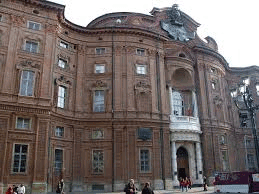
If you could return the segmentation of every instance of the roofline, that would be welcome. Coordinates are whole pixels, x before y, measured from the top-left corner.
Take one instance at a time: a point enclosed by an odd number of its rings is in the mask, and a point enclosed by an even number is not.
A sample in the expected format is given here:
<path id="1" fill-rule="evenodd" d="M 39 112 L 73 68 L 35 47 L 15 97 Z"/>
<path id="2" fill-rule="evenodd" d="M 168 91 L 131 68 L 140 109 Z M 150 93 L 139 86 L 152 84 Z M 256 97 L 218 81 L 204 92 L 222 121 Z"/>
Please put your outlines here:
<path id="1" fill-rule="evenodd" d="M 41 7 L 49 9 L 53 9 L 57 10 L 64 11 L 65 7 L 65 5 L 60 4 L 56 3 L 46 0 L 19 0 L 19 1 L 32 4 L 33 5 L 41 6 Z"/>

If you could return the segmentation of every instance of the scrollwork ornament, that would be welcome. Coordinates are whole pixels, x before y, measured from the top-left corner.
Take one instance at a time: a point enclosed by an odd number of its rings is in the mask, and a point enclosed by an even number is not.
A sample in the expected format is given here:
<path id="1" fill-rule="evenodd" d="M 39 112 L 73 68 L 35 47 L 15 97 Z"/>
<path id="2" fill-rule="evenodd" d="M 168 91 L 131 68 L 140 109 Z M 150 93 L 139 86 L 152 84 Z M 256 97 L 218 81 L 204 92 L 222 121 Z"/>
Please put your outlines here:
<path id="1" fill-rule="evenodd" d="M 14 24 L 20 26 L 23 24 L 25 24 L 25 18 L 22 16 L 10 15 L 10 21 Z"/>

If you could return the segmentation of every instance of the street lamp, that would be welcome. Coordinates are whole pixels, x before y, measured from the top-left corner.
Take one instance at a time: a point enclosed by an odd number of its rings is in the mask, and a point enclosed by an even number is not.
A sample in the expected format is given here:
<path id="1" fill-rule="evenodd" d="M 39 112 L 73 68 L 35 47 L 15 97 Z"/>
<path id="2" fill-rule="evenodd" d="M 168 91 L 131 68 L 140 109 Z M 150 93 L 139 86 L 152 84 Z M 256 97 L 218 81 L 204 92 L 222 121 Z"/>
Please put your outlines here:
<path id="1" fill-rule="evenodd" d="M 248 112 L 250 116 L 252 132 L 253 133 L 255 149 L 256 153 L 257 169 L 258 172 L 259 168 L 259 148 L 257 136 L 255 118 L 256 115 L 255 110 L 256 112 L 259 108 L 259 105 L 255 105 L 253 102 L 252 94 L 251 94 L 247 84 L 245 83 L 243 83 L 239 85 L 240 87 L 240 93 L 241 94 L 237 95 L 237 91 L 232 91 L 231 94 L 232 97 L 235 103 L 235 104 L 239 110 Z"/>

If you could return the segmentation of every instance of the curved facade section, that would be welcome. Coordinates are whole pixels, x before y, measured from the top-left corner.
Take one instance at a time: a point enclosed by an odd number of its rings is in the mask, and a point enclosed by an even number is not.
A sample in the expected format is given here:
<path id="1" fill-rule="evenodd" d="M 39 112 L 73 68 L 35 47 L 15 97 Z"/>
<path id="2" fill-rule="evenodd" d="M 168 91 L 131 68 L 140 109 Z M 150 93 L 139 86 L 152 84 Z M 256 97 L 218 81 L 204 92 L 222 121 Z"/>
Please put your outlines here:
<path id="1" fill-rule="evenodd" d="M 239 113 L 232 111 L 233 107 L 228 90 L 233 80 L 250 75 L 251 71 L 229 68 L 227 62 L 217 51 L 217 43 L 209 36 L 204 43 L 196 33 L 199 24 L 178 9 L 177 5 L 162 9 L 154 8 L 149 15 L 134 13 L 114 13 L 104 15 L 94 20 L 86 27 L 79 26 L 68 21 L 64 16 L 64 6 L 47 1 L 7 1 L 3 0 L 0 11 L 0 149 L 0 191 L 5 191 L 8 185 L 23 182 L 29 191 L 45 193 L 55 191 L 57 181 L 63 177 L 66 186 L 65 191 L 122 191 L 129 178 L 134 178 L 139 189 L 148 180 L 154 189 L 165 189 L 170 190 L 178 185 L 178 178 L 191 177 L 195 184 L 202 184 L 203 174 L 211 178 L 216 171 L 222 171 L 252 169 L 252 163 L 242 163 L 239 154 L 244 148 L 236 143 L 236 138 L 244 139 L 244 130 L 237 125 Z M 256 83 L 257 69 L 253 74 L 252 83 Z M 251 149 L 246 156 L 251 158 L 254 153 Z M 246 140 L 250 139 L 252 134 L 246 134 Z"/>

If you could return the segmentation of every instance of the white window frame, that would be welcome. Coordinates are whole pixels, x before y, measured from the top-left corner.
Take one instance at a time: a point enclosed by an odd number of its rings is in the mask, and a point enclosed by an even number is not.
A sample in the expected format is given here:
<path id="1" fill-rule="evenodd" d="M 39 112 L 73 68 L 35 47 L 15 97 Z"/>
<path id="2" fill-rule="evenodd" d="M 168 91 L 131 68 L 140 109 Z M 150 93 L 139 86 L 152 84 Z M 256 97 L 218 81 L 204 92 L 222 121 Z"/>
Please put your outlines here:
<path id="1" fill-rule="evenodd" d="M 61 173 L 63 168 L 64 168 L 64 149 L 59 148 L 55 148 L 54 151 L 54 169 L 56 173 L 59 169 L 59 173 Z M 62 152 L 62 159 L 61 157 L 62 161 L 60 162 L 59 160 L 57 163 L 56 156 L 56 150 L 61 150 Z M 61 163 L 61 168 L 58 168 L 57 165 L 58 163 L 60 165 Z"/>
<path id="2" fill-rule="evenodd" d="M 243 77 L 242 83 L 243 81 L 243 85 L 244 83 L 246 87 L 248 85 L 250 84 L 250 78 L 249 77 L 245 77 L 244 79 Z"/>
<path id="3" fill-rule="evenodd" d="M 235 89 L 236 90 L 232 90 L 231 93 L 232 98 L 237 97 L 237 90 Z"/>
<path id="4" fill-rule="evenodd" d="M 64 109 L 65 107 L 67 95 L 67 88 L 65 86 L 59 85 L 58 88 L 58 96 L 57 103 L 57 107 Z"/>
<path id="5" fill-rule="evenodd" d="M 28 130 L 31 129 L 31 118 L 26 117 L 22 117 L 18 116 L 16 118 L 16 127 L 15 125 L 16 129 L 24 129 Z M 18 124 L 18 120 L 21 119 L 22 119 L 22 124 L 21 122 L 22 126 L 23 127 L 19 127 L 20 124 Z M 28 125 L 27 129 L 25 126 L 25 121 L 25 120 L 29 120 L 29 121 L 26 125 Z"/>
<path id="6" fill-rule="evenodd" d="M 136 73 L 139 75 L 146 75 L 147 73 L 147 65 L 140 64 L 136 64 Z"/>
<path id="7" fill-rule="evenodd" d="M 69 44 L 63 41 L 60 41 L 59 46 L 63 48 L 68 49 L 69 45 Z"/>
<path id="8" fill-rule="evenodd" d="M 256 87 L 257 96 L 259 96 L 259 84 L 257 82 Z"/>
<path id="9" fill-rule="evenodd" d="M 105 64 L 95 64 L 95 73 L 97 74 L 101 74 L 105 73 Z M 99 68 L 99 69 L 98 70 L 98 68 Z"/>
<path id="10" fill-rule="evenodd" d="M 38 31 L 41 30 L 41 24 L 33 21 L 28 21 L 27 24 L 27 28 L 30 29 Z M 32 24 L 32 28 L 31 25 L 30 24 Z M 35 27 L 38 26 L 38 28 Z"/>
<path id="11" fill-rule="evenodd" d="M 96 90 L 94 91 L 93 106 L 93 112 L 105 112 L 105 90 Z M 103 99 L 98 101 L 97 102 L 96 95 L 97 92 L 103 92 Z M 104 103 L 99 103 L 102 102 Z M 100 96 L 99 94 L 98 96 Z M 103 110 L 102 108 L 103 106 Z"/>
<path id="12" fill-rule="evenodd" d="M 106 50 L 104 47 L 99 47 L 95 49 L 95 53 L 98 55 L 100 55 L 105 54 Z"/>
<path id="13" fill-rule="evenodd" d="M 11 166 L 12 172 L 13 173 L 17 173 L 26 174 L 27 172 L 28 162 L 29 150 L 29 146 L 28 144 L 20 143 L 14 143 L 13 146 L 12 162 L 12 168 Z M 18 160 L 19 166 L 18 164 L 19 168 L 18 166 L 18 172 L 16 172 L 14 171 L 15 167 L 14 168 L 15 159 L 18 154 L 19 159 Z M 22 156 L 25 156 L 25 171 L 23 172 L 21 172 L 21 166 L 22 160 Z M 15 151 L 15 147 L 16 145 L 20 145 L 21 146 L 20 149 L 19 153 L 16 153 Z M 21 150 L 22 152 L 22 146 L 27 146 L 27 151 L 26 153 L 22 153 Z"/>
<path id="14" fill-rule="evenodd" d="M 105 153 L 103 149 L 93 149 L 92 152 L 92 170 L 93 174 L 103 174 L 104 172 L 104 159 Z M 102 154 L 102 159 L 101 161 L 100 156 L 98 156 L 96 161 L 93 159 L 95 159 L 94 154 L 96 152 L 101 152 Z M 95 168 L 97 168 L 97 172 L 95 172 Z"/>
<path id="15" fill-rule="evenodd" d="M 182 116 L 184 115 L 183 106 L 183 98 L 180 92 L 176 91 L 172 91 L 172 110 L 171 114 L 175 116 Z"/>
<path id="16" fill-rule="evenodd" d="M 26 39 L 25 44 L 24 50 L 31 53 L 38 53 L 39 51 L 39 42 L 31 40 L 27 40 Z M 36 48 L 34 51 L 33 44 L 38 46 Z M 28 44 L 30 44 L 30 47 L 28 47 Z"/>
<path id="17" fill-rule="evenodd" d="M 147 173 L 151 172 L 151 153 L 150 149 L 146 148 L 140 148 L 139 151 L 139 168 L 141 173 Z M 142 159 L 142 157 L 141 152 L 143 151 L 148 151 L 148 160 L 144 159 L 146 158 Z M 144 162 L 144 167 L 144 169 L 142 169 L 142 162 Z M 146 169 L 146 166 L 148 166 L 148 169 Z M 147 161 L 148 163 L 149 164 L 145 164 Z"/>
<path id="18" fill-rule="evenodd" d="M 59 58 L 58 61 L 58 65 L 59 67 L 64 69 L 65 68 L 67 67 L 68 61 L 62 58 Z"/>
<path id="19" fill-rule="evenodd" d="M 217 86 L 216 82 L 211 82 L 211 86 L 213 90 L 216 90 L 216 86 L 217 88 L 216 84 Z"/>
<path id="20" fill-rule="evenodd" d="M 136 50 L 136 54 L 140 56 L 145 56 L 145 49 L 141 48 L 137 48 Z"/>
<path id="21" fill-rule="evenodd" d="M 55 129 L 55 136 L 58 137 L 64 137 L 64 127 L 56 126 Z"/>
<path id="22" fill-rule="evenodd" d="M 30 70 L 23 70 L 21 74 L 20 87 L 19 95 L 20 94 L 22 96 L 34 96 L 34 88 L 35 72 Z M 28 74 L 26 78 L 25 77 L 25 72 L 29 72 L 29 74 L 32 73 L 32 80 L 28 79 Z M 29 93 L 29 86 L 30 84 L 32 88 L 31 89 L 31 93 Z M 25 88 L 25 93 L 22 93 L 23 89 L 24 86 Z M 30 78 L 30 75 L 29 76 Z"/>

